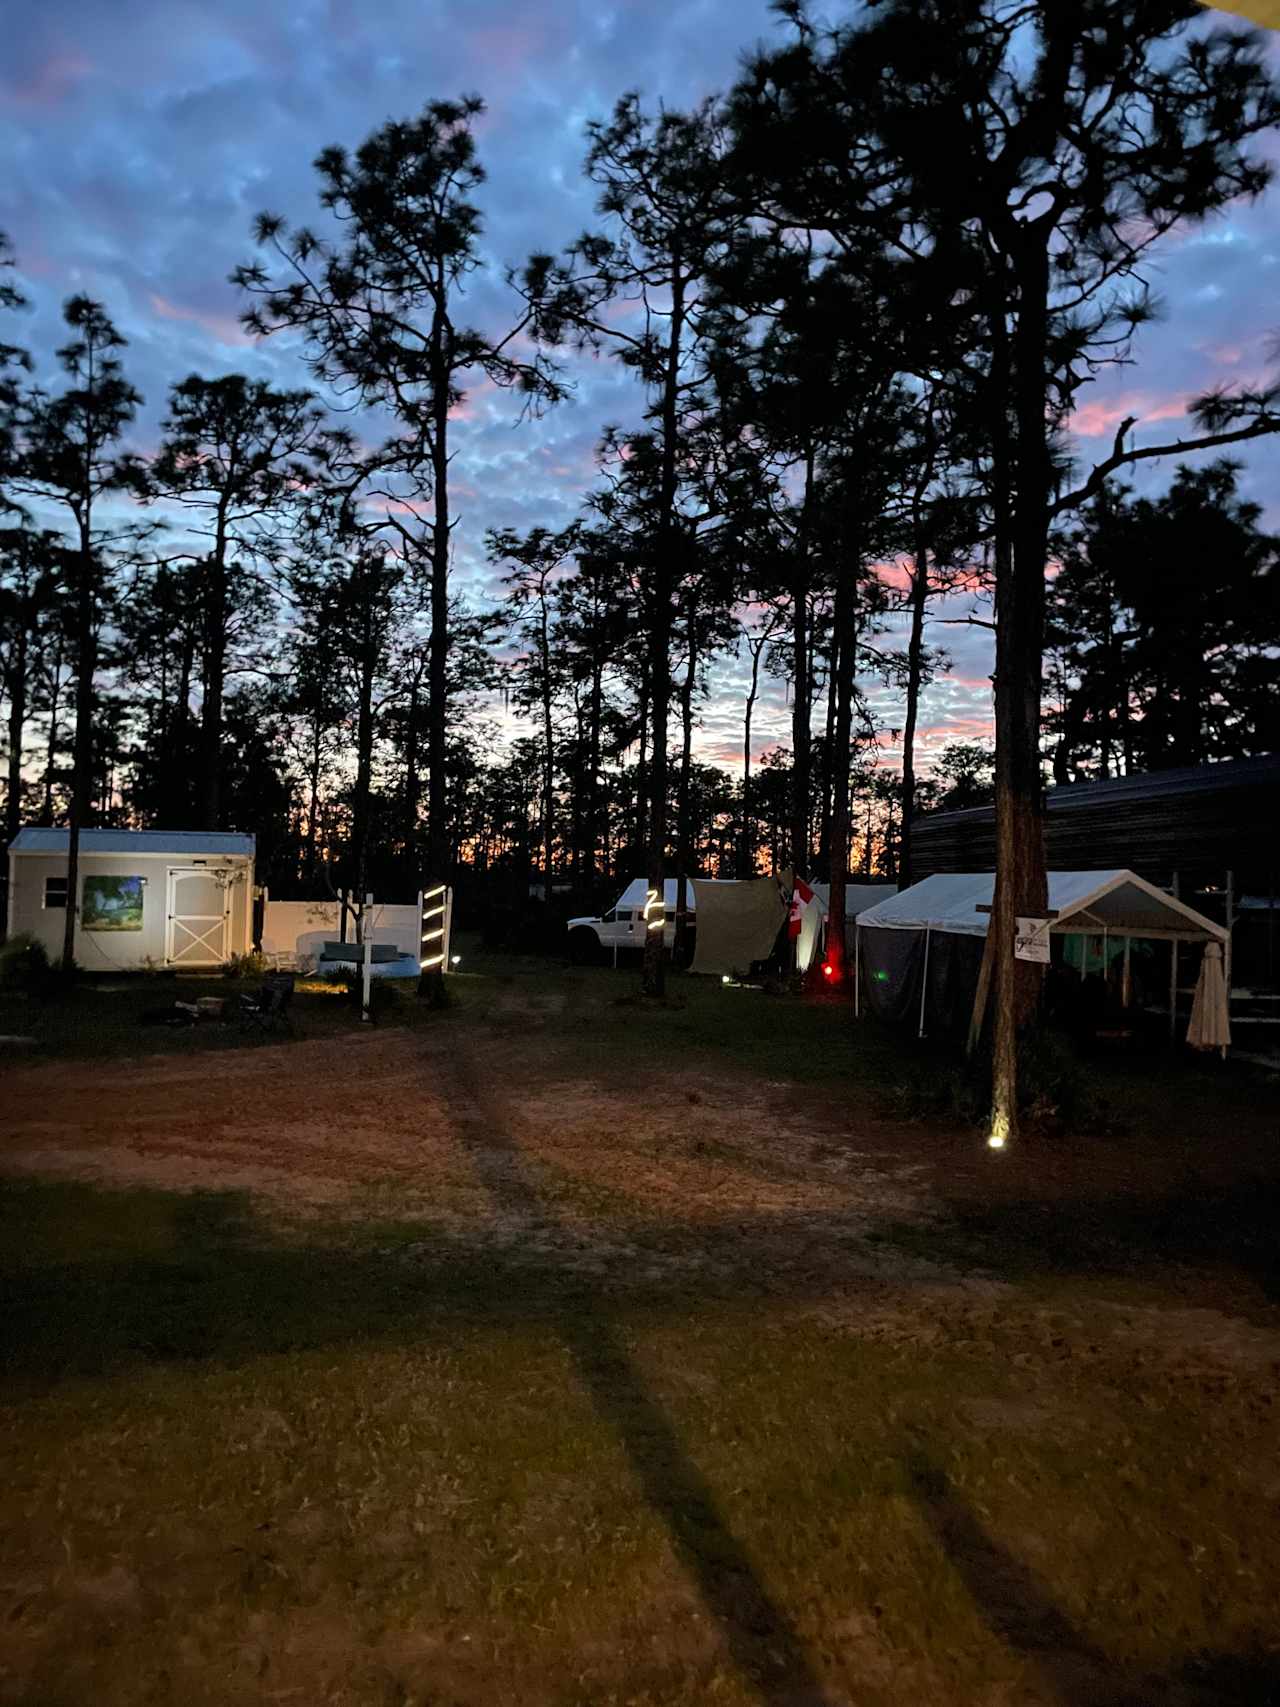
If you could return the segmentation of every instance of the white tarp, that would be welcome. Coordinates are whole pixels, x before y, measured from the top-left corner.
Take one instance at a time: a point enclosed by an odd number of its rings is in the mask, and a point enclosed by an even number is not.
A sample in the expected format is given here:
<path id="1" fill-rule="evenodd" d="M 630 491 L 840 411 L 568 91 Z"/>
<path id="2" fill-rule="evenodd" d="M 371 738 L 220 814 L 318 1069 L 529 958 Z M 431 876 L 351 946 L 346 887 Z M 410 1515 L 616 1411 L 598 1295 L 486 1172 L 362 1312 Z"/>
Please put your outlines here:
<path id="1" fill-rule="evenodd" d="M 815 898 L 801 907 L 800 932 L 797 940 L 796 961 L 798 970 L 802 972 L 808 969 L 817 953 L 829 907 L 830 884 L 814 882 L 807 885 Z M 896 885 L 873 885 L 848 883 L 845 894 L 845 921 L 854 919 L 868 909 L 897 894 Z"/>
<path id="2" fill-rule="evenodd" d="M 1055 933 L 1110 933 L 1134 936 L 1226 941 L 1225 929 L 1128 870 L 1049 872 L 1049 909 L 1056 914 L 1050 928 Z M 938 932 L 983 937 L 988 929 L 991 907 L 994 889 L 994 873 L 939 873 L 861 913 L 857 922 L 861 928 Z"/>
<path id="3" fill-rule="evenodd" d="M 698 894 L 699 914 L 696 949 L 692 969 L 694 973 L 746 974 L 754 963 L 769 959 L 787 911 L 776 879 L 768 877 L 744 882 L 696 881 L 693 886 Z"/>

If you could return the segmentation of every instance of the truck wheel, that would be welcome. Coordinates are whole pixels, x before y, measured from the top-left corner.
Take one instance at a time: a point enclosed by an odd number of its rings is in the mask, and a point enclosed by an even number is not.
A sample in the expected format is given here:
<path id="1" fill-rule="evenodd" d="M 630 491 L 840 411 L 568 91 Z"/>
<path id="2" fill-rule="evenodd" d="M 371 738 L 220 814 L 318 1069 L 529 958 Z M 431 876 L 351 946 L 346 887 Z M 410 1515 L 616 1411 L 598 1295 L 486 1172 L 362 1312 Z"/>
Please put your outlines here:
<path id="1" fill-rule="evenodd" d="M 584 927 L 580 927 L 570 932 L 568 947 L 570 964 L 582 966 L 597 964 L 600 958 L 600 942 L 594 931 Z"/>

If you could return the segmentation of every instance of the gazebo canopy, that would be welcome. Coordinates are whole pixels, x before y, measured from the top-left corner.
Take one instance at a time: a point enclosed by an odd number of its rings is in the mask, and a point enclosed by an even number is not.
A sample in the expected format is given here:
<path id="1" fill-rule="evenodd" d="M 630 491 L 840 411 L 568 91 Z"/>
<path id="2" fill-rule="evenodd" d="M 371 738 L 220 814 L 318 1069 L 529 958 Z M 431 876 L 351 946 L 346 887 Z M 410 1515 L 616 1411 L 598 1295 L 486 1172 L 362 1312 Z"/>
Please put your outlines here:
<path id="1" fill-rule="evenodd" d="M 1108 933 L 1141 937 L 1226 942 L 1228 933 L 1224 928 L 1132 872 L 1123 870 L 1051 872 L 1048 877 L 1052 933 Z M 934 932 L 981 937 L 987 934 L 995 880 L 993 872 L 936 874 L 861 913 L 857 921 L 860 928 Z"/>

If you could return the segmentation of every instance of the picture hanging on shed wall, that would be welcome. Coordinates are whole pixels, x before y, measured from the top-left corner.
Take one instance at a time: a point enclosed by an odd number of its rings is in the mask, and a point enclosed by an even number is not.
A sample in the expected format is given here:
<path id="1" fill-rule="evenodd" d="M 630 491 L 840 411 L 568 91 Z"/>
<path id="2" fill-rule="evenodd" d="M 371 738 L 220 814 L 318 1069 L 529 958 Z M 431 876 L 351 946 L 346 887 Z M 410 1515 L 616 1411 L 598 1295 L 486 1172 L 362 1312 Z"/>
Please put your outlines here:
<path id="1" fill-rule="evenodd" d="M 81 929 L 97 931 L 140 931 L 143 927 L 143 882 L 140 876 L 94 876 L 84 878 L 82 896 Z"/>

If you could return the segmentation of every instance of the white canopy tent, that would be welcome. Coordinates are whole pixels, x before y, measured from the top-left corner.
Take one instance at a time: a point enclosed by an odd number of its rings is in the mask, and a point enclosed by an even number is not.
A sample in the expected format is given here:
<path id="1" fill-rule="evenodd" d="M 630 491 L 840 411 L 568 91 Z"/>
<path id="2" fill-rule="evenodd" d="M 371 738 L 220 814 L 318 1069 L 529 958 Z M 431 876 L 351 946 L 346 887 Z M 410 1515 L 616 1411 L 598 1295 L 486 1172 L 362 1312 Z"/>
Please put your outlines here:
<path id="1" fill-rule="evenodd" d="M 859 1006 L 865 995 L 876 1008 L 877 985 L 893 986 L 887 994 L 899 999 L 905 979 L 919 980 L 919 1024 L 923 1035 L 930 989 L 931 951 L 941 947 L 947 975 L 965 980 L 976 963 L 989 927 L 995 880 L 994 872 L 937 874 L 859 914 L 855 929 L 855 986 Z M 1152 938 L 1177 943 L 1217 943 L 1225 952 L 1229 931 L 1129 870 L 1049 872 L 1049 935 L 1087 934 L 1125 938 Z M 977 948 L 967 954 L 955 950 L 956 939 L 976 939 Z M 870 978 L 863 976 L 867 952 L 887 964 L 872 966 Z M 910 940 L 912 953 L 902 952 Z"/>

